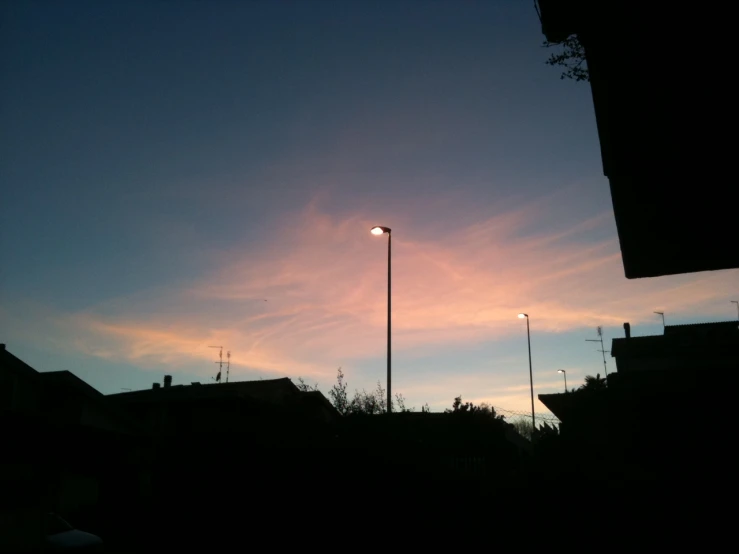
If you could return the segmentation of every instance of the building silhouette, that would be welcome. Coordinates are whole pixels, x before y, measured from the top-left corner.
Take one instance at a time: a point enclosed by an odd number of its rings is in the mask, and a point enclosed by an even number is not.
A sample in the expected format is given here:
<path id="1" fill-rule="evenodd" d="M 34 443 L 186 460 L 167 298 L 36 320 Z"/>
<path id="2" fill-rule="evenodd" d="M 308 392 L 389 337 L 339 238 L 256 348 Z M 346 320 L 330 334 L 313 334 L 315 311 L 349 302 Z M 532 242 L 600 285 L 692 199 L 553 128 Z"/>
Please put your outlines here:
<path id="1" fill-rule="evenodd" d="M 732 435 L 735 422 L 734 398 L 739 384 L 739 325 L 736 321 L 666 326 L 663 335 L 636 337 L 631 335 L 630 324 L 625 324 L 626 337 L 613 339 L 611 351 L 616 361 L 617 371 L 608 375 L 607 386 L 600 390 L 585 390 L 556 394 L 543 394 L 538 397 L 561 421 L 561 434 L 568 467 L 584 476 L 616 483 L 637 482 L 642 479 L 664 482 L 678 478 L 686 486 L 703 484 L 722 479 L 731 474 L 728 465 L 731 460 L 714 447 Z"/>
<path id="2" fill-rule="evenodd" d="M 692 2 L 680 6 L 636 0 L 537 0 L 544 34 L 549 42 L 558 42 L 575 34 L 584 48 L 589 72 L 604 174 L 608 176 L 626 278 L 636 278 L 739 267 L 739 250 L 736 246 L 736 204 L 731 201 L 733 184 L 726 176 L 732 173 L 734 156 L 730 139 L 736 109 L 733 91 L 722 77 L 734 59 L 732 23 L 715 4 Z M 690 37 L 689 43 L 682 43 L 683 37 Z"/>
<path id="3" fill-rule="evenodd" d="M 662 370 L 678 371 L 682 370 L 719 371 L 739 368 L 739 322 L 735 321 L 678 325 L 666 325 L 662 335 L 631 337 L 628 323 L 626 337 L 613 339 L 611 350 L 619 373 Z"/>
<path id="4" fill-rule="evenodd" d="M 213 434 L 243 432 L 249 429 L 263 434 L 266 429 L 277 432 L 276 425 L 286 423 L 302 432 L 306 424 L 331 424 L 340 416 L 331 403 L 318 391 L 301 391 L 289 378 L 209 384 L 194 383 L 188 384 L 172 384 L 172 376 L 165 376 L 163 388 L 155 384 L 151 389 L 113 394 L 106 396 L 107 401 L 130 416 L 151 436 L 185 436 L 193 434 Z"/>
<path id="5" fill-rule="evenodd" d="M 114 535 L 116 530 L 107 523 L 115 521 L 125 506 L 144 502 L 150 495 L 150 451 L 138 425 L 124 413 L 108 403 L 102 394 L 68 371 L 38 372 L 8 351 L 4 345 L 0 345 L 0 427 L 5 445 L 0 469 L 0 484 L 8 516 L 1 519 L 0 535 L 3 551 L 39 548 L 45 536 L 44 517 L 49 511 L 64 514 L 82 528 Z"/>

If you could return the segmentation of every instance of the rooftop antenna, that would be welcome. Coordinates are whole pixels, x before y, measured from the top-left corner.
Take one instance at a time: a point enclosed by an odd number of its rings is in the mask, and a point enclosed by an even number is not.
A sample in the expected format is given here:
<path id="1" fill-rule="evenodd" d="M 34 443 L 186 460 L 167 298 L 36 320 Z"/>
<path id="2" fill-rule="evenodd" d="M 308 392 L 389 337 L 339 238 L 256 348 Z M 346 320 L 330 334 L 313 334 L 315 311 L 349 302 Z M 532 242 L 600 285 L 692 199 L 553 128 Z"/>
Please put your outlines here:
<path id="1" fill-rule="evenodd" d="M 587 342 L 600 342 L 601 347 L 598 351 L 602 353 L 604 366 L 604 371 L 606 378 L 608 375 L 607 368 L 607 364 L 606 360 L 605 353 L 610 351 L 604 350 L 603 341 L 603 337 L 602 328 L 603 327 L 599 326 L 595 329 L 597 330 L 598 339 L 586 339 Z"/>
<path id="2" fill-rule="evenodd" d="M 219 350 L 219 361 L 213 362 L 219 364 L 219 370 L 217 375 L 214 379 L 215 382 L 220 383 L 221 379 L 222 369 L 222 363 L 223 346 L 208 346 L 211 348 L 218 348 Z"/>
<path id="3" fill-rule="evenodd" d="M 656 314 L 661 315 L 662 319 L 663 327 L 663 332 L 665 329 L 665 317 L 664 312 L 659 311 L 655 311 L 652 313 Z"/>
<path id="4" fill-rule="evenodd" d="M 231 352 L 229 351 L 227 351 L 227 370 L 226 383 L 228 383 L 229 379 L 230 366 L 230 362 Z"/>

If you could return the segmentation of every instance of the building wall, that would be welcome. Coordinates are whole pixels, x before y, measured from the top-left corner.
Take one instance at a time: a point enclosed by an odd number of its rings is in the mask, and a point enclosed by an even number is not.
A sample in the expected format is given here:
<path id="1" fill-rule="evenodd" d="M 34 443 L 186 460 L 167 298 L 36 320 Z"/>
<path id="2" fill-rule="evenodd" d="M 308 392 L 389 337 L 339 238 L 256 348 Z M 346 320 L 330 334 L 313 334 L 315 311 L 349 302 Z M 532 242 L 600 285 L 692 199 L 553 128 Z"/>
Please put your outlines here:
<path id="1" fill-rule="evenodd" d="M 81 406 L 79 423 L 82 425 L 115 432 L 127 432 L 130 426 L 119 416 L 115 414 L 105 406 L 104 401 L 99 402 L 88 399 L 80 399 Z"/>
<path id="2" fill-rule="evenodd" d="M 39 409 L 40 383 L 35 379 L 30 376 L 24 376 L 10 368 L 5 366 L 0 366 L 0 409 L 4 409 L 22 413 L 34 413 Z"/>
<path id="3" fill-rule="evenodd" d="M 735 369 L 739 368 L 739 359 L 735 356 L 711 356 L 707 355 L 703 356 L 684 356 L 668 356 L 664 357 L 650 356 L 635 358 L 621 357 L 617 358 L 617 367 L 618 371 L 642 371 L 665 370 L 692 370 L 699 369 L 702 371 L 711 371 Z"/>
<path id="4" fill-rule="evenodd" d="M 83 473 L 72 470 L 62 472 L 59 476 L 57 487 L 57 501 L 56 512 L 62 514 L 79 514 L 94 508 L 97 505 L 100 485 L 98 476 L 88 473 Z"/>

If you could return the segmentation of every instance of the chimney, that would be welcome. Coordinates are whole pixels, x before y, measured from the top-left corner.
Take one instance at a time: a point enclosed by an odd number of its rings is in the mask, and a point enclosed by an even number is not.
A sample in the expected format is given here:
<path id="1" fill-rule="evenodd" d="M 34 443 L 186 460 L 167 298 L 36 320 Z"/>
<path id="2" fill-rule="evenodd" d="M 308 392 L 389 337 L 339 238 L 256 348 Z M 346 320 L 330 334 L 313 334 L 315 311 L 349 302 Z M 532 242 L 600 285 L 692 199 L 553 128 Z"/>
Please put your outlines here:
<path id="1" fill-rule="evenodd" d="M 165 375 L 164 378 L 164 388 L 168 388 L 171 386 L 172 382 L 172 376 L 170 375 Z"/>
<path id="2" fill-rule="evenodd" d="M 630 324 L 627 322 L 623 324 L 623 326 L 625 331 L 625 335 L 628 340 L 631 336 L 631 333 Z"/>
<path id="3" fill-rule="evenodd" d="M 156 383 L 153 383 L 152 389 L 157 390 L 155 389 L 160 389 L 160 383 L 154 382 Z"/>

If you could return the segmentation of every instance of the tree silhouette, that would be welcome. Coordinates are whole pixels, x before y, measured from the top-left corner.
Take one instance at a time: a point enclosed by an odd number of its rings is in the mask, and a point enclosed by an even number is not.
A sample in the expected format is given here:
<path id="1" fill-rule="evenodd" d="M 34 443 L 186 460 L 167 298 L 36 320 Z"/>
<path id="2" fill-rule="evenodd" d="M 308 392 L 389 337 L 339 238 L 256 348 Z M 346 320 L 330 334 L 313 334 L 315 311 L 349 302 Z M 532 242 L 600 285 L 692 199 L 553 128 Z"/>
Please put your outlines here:
<path id="1" fill-rule="evenodd" d="M 375 390 L 371 392 L 355 390 L 354 396 L 349 399 L 348 388 L 341 366 L 337 371 L 337 381 L 328 392 L 328 397 L 332 404 L 341 415 L 375 415 L 387 412 L 387 403 L 386 392 L 379 381 Z M 392 408 L 394 412 L 413 412 L 414 408 L 406 408 L 405 398 L 402 394 L 396 393 Z M 298 377 L 296 386 L 300 390 L 306 392 L 319 390 L 317 383 L 311 386 L 305 382 L 303 378 Z M 429 411 L 427 405 L 425 411 Z"/>
<path id="2" fill-rule="evenodd" d="M 558 66 L 564 68 L 560 76 L 561 79 L 572 79 L 576 81 L 590 81 L 590 75 L 586 60 L 584 49 L 576 34 L 571 36 L 560 42 L 556 43 L 545 41 L 543 45 L 549 48 L 558 48 L 559 52 L 551 54 L 545 63 L 554 67 Z"/>
<path id="3" fill-rule="evenodd" d="M 486 403 L 482 403 L 479 405 L 475 405 L 474 403 L 470 402 L 463 403 L 461 395 L 455 398 L 451 409 L 446 409 L 444 413 L 465 414 L 475 414 L 489 417 L 492 419 L 504 420 L 504 416 L 497 415 L 494 408 Z"/>
<path id="4" fill-rule="evenodd" d="M 581 391 L 590 391 L 605 390 L 607 387 L 607 383 L 605 378 L 601 378 L 599 373 L 594 378 L 592 375 L 588 375 L 584 378 L 585 382 L 579 389 Z"/>
<path id="5" fill-rule="evenodd" d="M 296 386 L 300 391 L 305 392 L 319 391 L 318 384 L 310 385 L 304 381 L 303 377 L 298 377 Z"/>
<path id="6" fill-rule="evenodd" d="M 520 418 L 522 419 L 515 420 L 512 424 L 515 430 L 523 437 L 529 440 L 531 440 L 534 431 L 532 423 L 529 419 Z"/>
<path id="7" fill-rule="evenodd" d="M 337 383 L 329 390 L 328 394 L 331 401 L 334 406 L 341 415 L 348 415 L 349 405 L 347 391 L 347 386 L 344 380 L 344 375 L 340 366 L 337 371 Z"/>
<path id="8" fill-rule="evenodd" d="M 387 403 L 386 390 L 378 380 L 376 390 L 371 392 L 355 390 L 354 396 L 350 399 L 348 393 L 348 388 L 341 366 L 337 371 L 337 381 L 328 392 L 328 397 L 332 404 L 340 414 L 345 416 L 356 415 L 372 415 L 387 413 Z M 504 420 L 506 416 L 498 415 L 493 407 L 484 402 L 477 405 L 471 402 L 462 402 L 462 397 L 458 396 L 454 400 L 451 409 L 446 409 L 444 413 L 469 414 L 474 414 L 496 420 Z M 415 407 L 406 407 L 406 398 L 400 393 L 396 393 L 391 407 L 393 412 L 415 412 Z M 310 385 L 302 378 L 298 376 L 296 385 L 299 390 L 304 392 L 319 391 L 318 384 Z M 427 403 L 421 407 L 421 413 L 431 413 L 430 409 Z"/>

